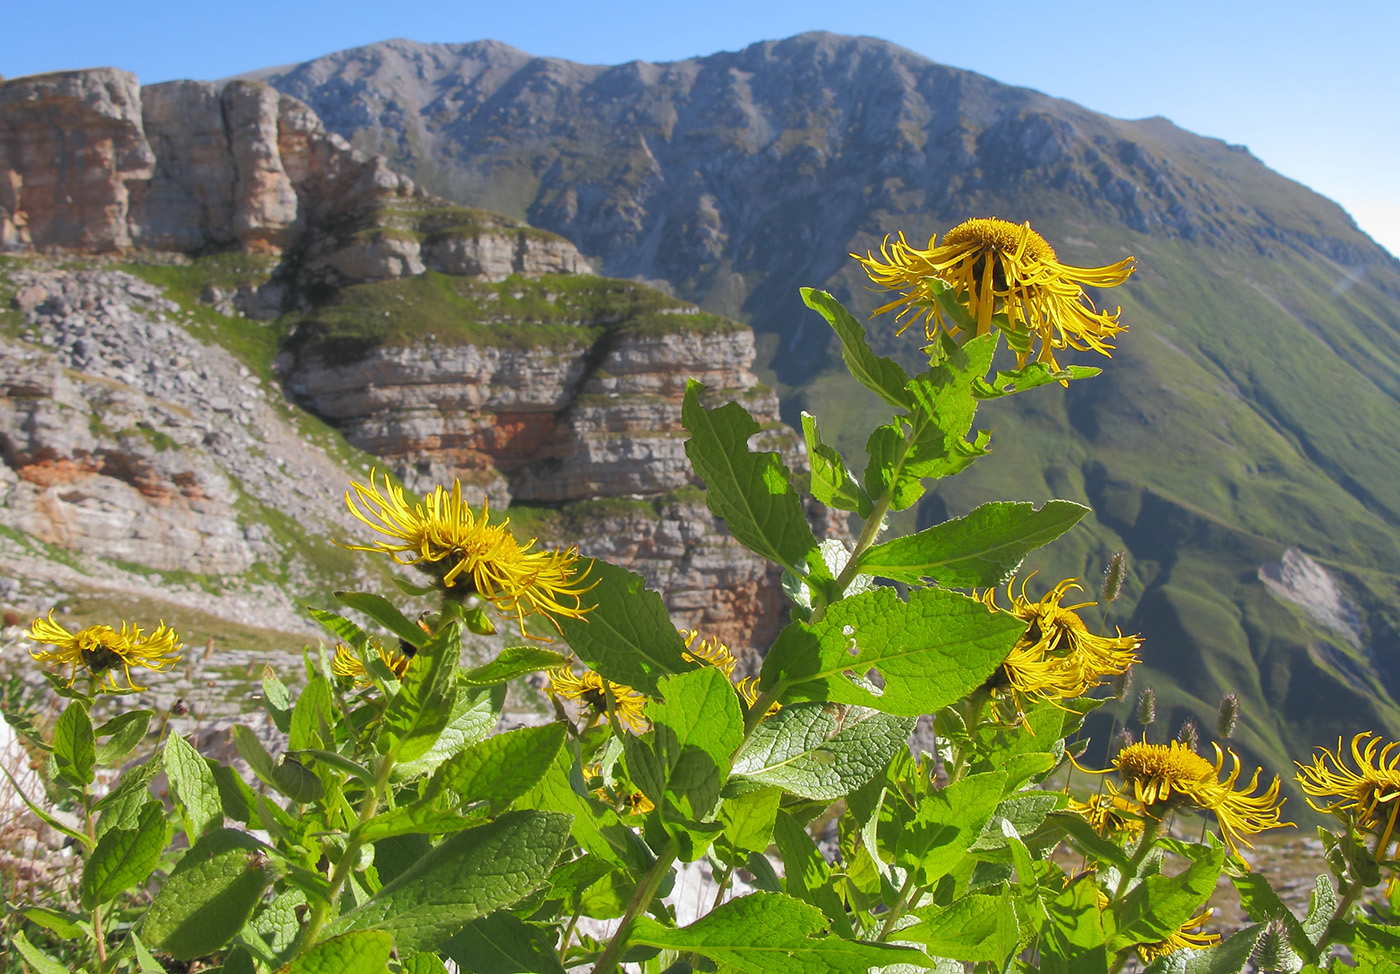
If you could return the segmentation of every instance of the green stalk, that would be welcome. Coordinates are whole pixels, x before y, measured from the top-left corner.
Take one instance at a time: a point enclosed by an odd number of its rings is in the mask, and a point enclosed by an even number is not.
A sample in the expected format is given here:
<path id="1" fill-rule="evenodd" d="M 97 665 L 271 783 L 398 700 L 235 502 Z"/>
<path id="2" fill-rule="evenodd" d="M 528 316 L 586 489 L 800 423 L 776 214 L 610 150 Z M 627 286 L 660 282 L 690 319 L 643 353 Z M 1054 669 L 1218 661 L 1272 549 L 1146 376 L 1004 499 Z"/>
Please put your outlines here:
<path id="1" fill-rule="evenodd" d="M 350 831 L 345 848 L 332 874 L 325 899 L 317 902 L 292 945 L 291 956 L 296 957 L 305 949 L 316 942 L 316 938 L 328 918 L 331 905 L 337 900 L 339 892 L 358 859 L 363 842 L 359 837 L 359 830 L 374 817 L 377 812 L 395 762 L 391 754 L 380 757 L 374 785 L 366 794 L 360 809 L 356 826 Z"/>
<path id="2" fill-rule="evenodd" d="M 889 910 L 886 915 L 876 939 L 877 942 L 884 942 L 893 930 L 894 926 L 905 910 L 915 888 L 915 879 L 918 869 L 910 869 L 894 903 Z"/>
<path id="3" fill-rule="evenodd" d="M 1127 890 L 1128 883 L 1135 876 L 1150 850 L 1161 823 L 1149 813 L 1144 816 L 1144 828 L 1138 845 L 1129 862 L 1129 868 L 1123 872 L 1113 897 L 1114 901 L 1120 900 Z"/>
<path id="4" fill-rule="evenodd" d="M 616 966 L 618 957 L 626 943 L 633 920 L 649 906 L 677 857 L 678 851 L 676 837 L 670 836 L 629 903 L 616 932 L 590 974 L 609 974 Z"/>

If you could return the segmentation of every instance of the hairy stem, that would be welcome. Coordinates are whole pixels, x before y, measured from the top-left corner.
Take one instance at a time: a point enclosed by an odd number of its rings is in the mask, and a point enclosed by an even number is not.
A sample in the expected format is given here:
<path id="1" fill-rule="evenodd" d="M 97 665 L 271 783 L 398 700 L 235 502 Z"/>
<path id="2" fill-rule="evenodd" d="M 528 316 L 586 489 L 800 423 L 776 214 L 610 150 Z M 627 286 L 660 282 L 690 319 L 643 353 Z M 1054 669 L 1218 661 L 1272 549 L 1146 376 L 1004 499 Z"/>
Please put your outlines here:
<path id="1" fill-rule="evenodd" d="M 649 906 L 677 857 L 677 841 L 672 835 L 667 840 L 660 853 L 633 896 L 615 933 L 604 952 L 589 974 L 609 974 L 616 966 L 618 957 L 626 943 L 633 920 Z"/>

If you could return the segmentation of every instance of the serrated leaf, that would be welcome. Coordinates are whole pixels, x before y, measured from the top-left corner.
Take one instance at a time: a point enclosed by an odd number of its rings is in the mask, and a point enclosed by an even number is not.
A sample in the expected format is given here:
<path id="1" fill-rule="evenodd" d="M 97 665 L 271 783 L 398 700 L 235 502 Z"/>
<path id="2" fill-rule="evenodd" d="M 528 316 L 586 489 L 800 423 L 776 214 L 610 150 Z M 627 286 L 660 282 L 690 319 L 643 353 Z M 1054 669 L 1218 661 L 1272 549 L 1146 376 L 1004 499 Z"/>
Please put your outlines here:
<path id="1" fill-rule="evenodd" d="M 832 883 L 831 869 L 812 838 L 794 818 L 785 812 L 780 812 L 776 817 L 772 831 L 773 839 L 784 868 L 784 888 L 787 894 L 820 909 L 838 934 L 849 939 L 853 934 L 846 908 Z"/>
<path id="2" fill-rule="evenodd" d="M 1266 877 L 1258 873 L 1249 873 L 1238 876 L 1231 874 L 1230 878 L 1239 896 L 1241 908 L 1249 918 L 1257 923 L 1265 924 L 1272 920 L 1279 920 L 1285 926 L 1288 936 L 1289 946 L 1304 959 L 1315 958 L 1316 951 L 1309 936 L 1292 912 L 1273 889 Z"/>
<path id="3" fill-rule="evenodd" d="M 279 732 L 287 733 L 290 725 L 291 703 L 288 689 L 269 664 L 265 664 L 261 676 L 264 706 Z"/>
<path id="4" fill-rule="evenodd" d="M 762 428 L 737 401 L 712 410 L 703 407 L 698 399 L 705 386 L 693 379 L 688 381 L 682 408 L 682 422 L 691 435 L 684 446 L 696 474 L 705 482 L 708 509 L 725 522 L 731 534 L 744 546 L 781 566 L 801 575 L 806 553 L 818 545 L 803 511 L 800 497 L 792 486 L 790 471 L 776 452 L 750 452 L 747 441 Z"/>
<path id="5" fill-rule="evenodd" d="M 811 468 L 810 478 L 811 492 L 816 499 L 833 508 L 856 512 L 863 518 L 868 518 L 873 511 L 873 503 L 865 490 L 850 472 L 844 460 L 836 449 L 822 442 L 815 417 L 804 411 L 800 414 Z"/>
<path id="6" fill-rule="evenodd" d="M 1129 868 L 1129 857 L 1121 847 L 1099 835 L 1089 823 L 1079 814 L 1069 811 L 1050 811 L 1045 819 L 1064 831 L 1073 844 L 1089 857 L 1112 864 L 1125 871 Z"/>
<path id="7" fill-rule="evenodd" d="M 894 844 L 895 863 L 903 868 L 918 868 L 923 884 L 931 884 L 953 869 L 978 839 L 1000 801 L 1006 782 L 1005 772 L 988 772 L 968 776 L 922 798 L 912 819 L 905 823 Z"/>
<path id="8" fill-rule="evenodd" d="M 867 970 L 899 963 L 928 968 L 935 964 L 920 951 L 911 948 L 849 940 L 833 936 L 817 936 L 826 930 L 827 920 L 819 910 L 785 894 L 760 892 L 728 901 L 684 928 L 667 928 L 646 916 L 638 917 L 629 941 L 661 948 L 697 952 L 722 966 L 750 974 L 864 974 Z"/>
<path id="9" fill-rule="evenodd" d="M 96 764 L 100 766 L 113 766 L 118 764 L 144 739 L 154 712 L 149 710 L 134 710 L 122 713 L 107 721 L 94 731 L 96 739 L 107 738 L 104 742 L 96 747 L 95 756 Z"/>
<path id="10" fill-rule="evenodd" d="M 293 960 L 282 974 L 384 974 L 394 946 L 392 935 L 381 931 L 356 931 L 322 941 Z"/>
<path id="11" fill-rule="evenodd" d="M 760 689 L 777 691 L 779 701 L 820 700 L 862 705 L 905 717 L 933 713 L 984 683 L 1024 632 L 1025 622 L 1008 613 L 991 613 L 983 603 L 958 593 L 932 588 L 914 591 L 905 603 L 892 588 L 878 588 L 831 604 L 819 624 L 790 623 L 781 633 L 764 661 Z M 847 677 L 848 673 L 867 680 L 872 669 L 884 680 L 883 692 L 875 692 Z"/>
<path id="12" fill-rule="evenodd" d="M 1023 791 L 1008 796 L 999 804 L 984 830 L 972 847 L 977 852 L 999 849 L 1006 847 L 1005 836 L 999 825 L 1001 820 L 1009 821 L 1020 835 L 1028 835 L 1037 830 L 1050 812 L 1064 805 L 1067 799 L 1064 793 Z"/>
<path id="13" fill-rule="evenodd" d="M 307 612 L 324 628 L 339 641 L 363 654 L 368 651 L 370 643 L 368 635 L 352 621 L 336 613 L 307 606 Z M 419 628 L 419 638 L 426 638 L 427 634 Z"/>
<path id="14" fill-rule="evenodd" d="M 46 752 L 52 751 L 52 745 L 46 740 L 29 715 L 0 710 L 0 717 L 30 744 Z"/>
<path id="15" fill-rule="evenodd" d="M 538 927 L 527 924 L 509 912 L 502 910 L 469 922 L 462 930 L 441 946 L 440 951 L 456 962 L 461 970 L 475 974 L 563 974 L 564 970 L 554 949 L 554 936 Z"/>
<path id="16" fill-rule="evenodd" d="M 448 974 L 448 970 L 443 962 L 434 952 L 420 952 L 400 962 L 402 974 Z M 458 969 L 469 970 L 471 968 L 462 968 Z"/>
<path id="17" fill-rule="evenodd" d="M 927 579 L 949 588 L 993 587 L 1004 582 L 1015 571 L 1027 553 L 1054 540 L 1079 521 L 1091 509 L 1070 501 L 1050 500 L 1038 510 L 1029 502 L 994 502 L 981 505 L 963 517 L 951 519 L 911 535 L 895 539 L 868 549 L 858 562 L 861 572 L 916 585 Z"/>
<path id="18" fill-rule="evenodd" d="M 1032 362 L 1022 368 L 1013 370 L 998 370 L 993 380 L 989 382 L 980 378 L 973 381 L 972 392 L 979 400 L 995 399 L 1056 382 L 1065 382 L 1096 376 L 1102 372 L 1100 368 L 1072 365 L 1056 371 L 1044 363 Z"/>
<path id="19" fill-rule="evenodd" d="M 522 799 L 522 806 L 563 813 L 572 820 L 571 833 L 578 845 L 594 856 L 623 872 L 640 874 L 649 868 L 654 858 L 633 831 L 622 825 L 615 810 L 592 797 L 583 781 L 576 744 L 571 743 L 556 755 L 554 763 Z"/>
<path id="20" fill-rule="evenodd" d="M 187 833 L 192 844 L 201 835 L 212 827 L 223 826 L 223 805 L 214 776 L 204 758 L 186 741 L 178 735 L 170 734 L 163 747 L 163 764 Z"/>
<path id="21" fill-rule="evenodd" d="M 461 673 L 460 680 L 467 685 L 480 686 L 502 683 L 531 673 L 561 666 L 567 663 L 567 657 L 551 650 L 533 646 L 512 646 L 504 648 L 495 660 Z"/>
<path id="22" fill-rule="evenodd" d="M 491 823 L 459 832 L 439 845 L 359 907 L 343 915 L 329 927 L 332 934 L 358 930 L 382 930 L 391 933 L 399 950 L 405 953 L 434 949 L 470 921 L 521 899 L 543 882 L 569 837 L 570 823 L 566 815 L 531 810 L 507 813 Z"/>
<path id="23" fill-rule="evenodd" d="M 90 910 L 147 879 L 159 861 L 168 837 L 163 804 L 153 801 L 143 806 L 135 829 L 112 829 L 103 834 L 84 865 L 80 886 L 83 908 Z"/>
<path id="24" fill-rule="evenodd" d="M 1109 950 L 1114 951 L 1144 943 L 1155 943 L 1166 939 L 1176 932 L 1210 896 L 1215 888 L 1225 856 L 1225 847 L 1215 844 L 1208 854 L 1195 861 L 1179 875 L 1170 877 L 1160 874 L 1146 876 L 1130 893 L 1112 905 L 1114 932 L 1109 940 Z"/>
<path id="25" fill-rule="evenodd" d="M 151 954 L 139 937 L 132 931 L 129 936 L 137 962 L 137 967 L 140 974 L 167 974 L 165 969 Z M 228 965 L 225 964 L 224 973 L 228 974 Z"/>
<path id="26" fill-rule="evenodd" d="M 1108 959 L 1102 917 L 1098 902 L 1099 894 L 1092 876 L 1085 876 L 1054 897 L 1046 909 L 1047 927 L 1041 941 L 1041 970 L 1047 974 L 1108 974 Z"/>
<path id="27" fill-rule="evenodd" d="M 458 690 L 456 675 L 460 664 L 462 628 L 459 622 L 454 621 L 445 626 L 423 645 L 401 683 L 399 691 L 388 702 L 376 744 L 380 754 L 392 754 L 396 760 L 411 762 L 429 751 L 451 719 Z"/>
<path id="28" fill-rule="evenodd" d="M 776 786 L 805 798 L 830 801 L 848 794 L 881 772 L 894 753 L 905 746 L 915 720 L 864 709 L 814 703 L 789 705 L 758 724 L 733 760 L 732 775 L 762 785 Z"/>
<path id="29" fill-rule="evenodd" d="M 500 812 L 537 783 L 556 758 L 566 736 L 566 726 L 559 721 L 534 727 L 527 727 L 493 736 L 466 748 L 442 764 L 432 776 L 423 796 L 423 801 L 431 801 L 444 792 L 458 796 L 463 806 L 478 801 L 488 801 L 493 815 Z"/>
<path id="30" fill-rule="evenodd" d="M 729 773 L 730 756 L 741 744 L 744 724 L 737 695 L 725 674 L 714 666 L 704 666 L 690 672 L 662 678 L 658 688 L 664 699 L 648 701 L 646 711 L 654 726 L 651 732 L 640 738 L 629 735 L 624 738 L 629 771 L 634 782 L 663 813 L 670 801 L 684 818 L 698 822 L 711 820 L 721 788 Z"/>
<path id="31" fill-rule="evenodd" d="M 440 809 L 428 804 L 415 803 L 382 812 L 357 829 L 356 835 L 364 842 L 375 842 L 394 837 L 418 833 L 430 835 L 437 835 L 454 833 L 480 824 L 487 819 L 486 809 L 480 809 L 464 814 L 451 809 Z"/>
<path id="32" fill-rule="evenodd" d="M 1265 928 L 1264 924 L 1254 924 L 1238 931 L 1220 943 L 1200 950 L 1179 950 L 1160 958 L 1144 970 L 1144 974 L 1241 974 L 1246 969 L 1257 944 Z"/>
<path id="33" fill-rule="evenodd" d="M 600 560 L 594 560 L 588 576 L 592 588 L 588 597 L 596 601 L 596 607 L 582 619 L 557 618 L 565 640 L 582 661 L 608 680 L 629 686 L 652 697 L 658 693 L 658 680 L 664 676 L 693 670 L 700 664 L 684 659 L 685 643 L 672 622 L 665 604 L 657 593 L 648 589 L 641 575 Z"/>
<path id="34" fill-rule="evenodd" d="M 55 723 L 52 744 L 58 772 L 77 786 L 84 786 L 93 782 L 93 771 L 96 755 L 94 731 L 86 708 L 83 704 L 75 701 L 66 708 Z"/>
<path id="35" fill-rule="evenodd" d="M 334 744 L 334 740 L 324 740 L 320 730 L 334 726 L 336 719 L 335 706 L 329 680 L 317 673 L 301 692 L 292 711 L 288 729 L 290 750 L 297 751 L 318 746 L 327 747 Z"/>
<path id="36" fill-rule="evenodd" d="M 720 820 L 724 826 L 723 836 L 730 849 L 747 852 L 764 852 L 772 841 L 776 816 L 782 794 L 781 789 L 774 787 L 766 787 L 724 801 L 720 810 Z"/>
<path id="37" fill-rule="evenodd" d="M 264 847 L 245 832 L 229 829 L 217 829 L 203 835 L 172 870 L 146 913 L 141 929 L 146 941 L 180 961 L 210 954 L 224 946 L 246 923 L 272 878 Z"/>
<path id="38" fill-rule="evenodd" d="M 1316 877 L 1314 888 L 1310 896 L 1308 912 L 1301 925 L 1302 931 L 1313 947 L 1318 946 L 1336 911 L 1337 899 L 1329 877 L 1324 874 Z"/>
<path id="39" fill-rule="evenodd" d="M 1018 946 L 1018 926 L 1016 913 L 1007 889 L 1003 886 L 995 893 L 970 893 L 956 900 L 947 908 L 912 926 L 900 928 L 897 939 L 921 944 L 930 955 L 970 962 L 988 961 L 1000 968 Z M 917 916 L 928 911 L 916 911 Z"/>
<path id="40" fill-rule="evenodd" d="M 911 400 L 906 388 L 909 377 L 903 368 L 892 359 L 876 356 L 868 346 L 864 326 L 856 319 L 829 293 L 803 287 L 800 292 L 805 304 L 827 320 L 841 341 L 843 358 L 852 376 L 891 405 L 900 408 L 909 408 Z"/>
<path id="41" fill-rule="evenodd" d="M 388 600 L 377 594 L 340 591 L 333 594 L 343 604 L 368 616 L 399 638 L 421 650 L 426 647 L 431 637 L 420 626 L 410 621 Z"/>
<path id="42" fill-rule="evenodd" d="M 504 702 L 506 688 L 504 683 L 475 688 L 461 683 L 448 722 L 430 749 L 415 761 L 402 763 L 395 768 L 394 776 L 396 780 L 405 780 L 433 770 L 445 760 L 465 747 L 488 737 L 497 725 Z"/>
<path id="43" fill-rule="evenodd" d="M 239 754 L 248 764 L 256 777 L 296 803 L 307 803 L 321 797 L 325 791 L 318 777 L 293 758 L 285 754 L 281 761 L 274 761 L 253 731 L 240 724 L 233 727 L 234 744 Z"/>

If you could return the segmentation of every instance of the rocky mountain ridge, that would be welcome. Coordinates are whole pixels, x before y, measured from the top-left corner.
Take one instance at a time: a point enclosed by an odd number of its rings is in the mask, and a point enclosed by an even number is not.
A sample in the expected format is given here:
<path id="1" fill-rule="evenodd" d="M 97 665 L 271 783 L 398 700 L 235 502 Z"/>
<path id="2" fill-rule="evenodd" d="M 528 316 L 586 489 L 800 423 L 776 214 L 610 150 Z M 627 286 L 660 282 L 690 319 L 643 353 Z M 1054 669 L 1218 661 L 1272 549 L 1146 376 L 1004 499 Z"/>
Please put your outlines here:
<path id="1" fill-rule="evenodd" d="M 101 588 L 107 597 L 196 606 L 207 615 L 276 630 L 306 632 L 300 593 L 385 581 L 364 559 L 330 544 L 362 534 L 339 495 L 375 461 L 419 491 L 458 478 L 501 509 L 513 499 L 537 505 L 511 511 L 519 529 L 641 570 L 671 603 L 679 625 L 700 626 L 739 647 L 767 642 L 781 618 L 775 573 L 734 543 L 705 508 L 681 449 L 680 398 L 689 375 L 746 401 L 769 425 L 768 441 L 803 463 L 801 441 L 778 422 L 776 397 L 752 376 L 753 332 L 636 284 L 597 278 L 571 243 L 505 217 L 446 203 L 326 131 L 308 107 L 260 82 L 177 82 L 141 88 L 129 73 L 99 69 L 0 82 L 0 250 L 0 285 L 9 308 L 0 342 L 0 517 L 6 548 L 30 570 L 5 571 L 4 603 L 36 612 L 53 598 Z M 315 444 L 303 408 L 338 431 Z"/>

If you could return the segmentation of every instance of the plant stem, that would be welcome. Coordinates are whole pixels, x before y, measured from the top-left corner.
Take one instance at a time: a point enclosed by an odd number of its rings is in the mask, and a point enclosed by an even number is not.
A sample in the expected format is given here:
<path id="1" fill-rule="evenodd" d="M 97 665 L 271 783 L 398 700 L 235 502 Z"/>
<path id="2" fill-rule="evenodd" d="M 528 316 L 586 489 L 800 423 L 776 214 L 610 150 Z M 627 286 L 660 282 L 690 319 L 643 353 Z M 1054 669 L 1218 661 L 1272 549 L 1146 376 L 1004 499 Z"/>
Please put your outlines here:
<path id="1" fill-rule="evenodd" d="M 360 809 L 356 826 L 350 833 L 345 848 L 330 878 L 325 899 L 316 903 L 309 918 L 298 934 L 292 946 L 290 956 L 295 957 L 313 943 L 327 920 L 331 906 L 337 900 L 339 892 L 358 859 L 362 841 L 358 836 L 359 828 L 366 824 L 376 814 L 395 761 L 391 755 L 385 755 L 380 758 L 374 785 L 366 794 Z"/>
<path id="2" fill-rule="evenodd" d="M 1129 863 L 1129 869 L 1123 872 L 1113 897 L 1114 901 L 1119 900 L 1127 890 L 1128 884 L 1135 875 L 1149 852 L 1161 823 L 1159 819 L 1153 817 L 1149 813 L 1144 816 L 1144 827 L 1139 843 Z"/>
<path id="3" fill-rule="evenodd" d="M 918 869 L 910 869 L 894 903 L 888 911 L 876 938 L 876 942 L 884 942 L 889 934 L 893 931 L 894 925 L 903 914 L 915 885 L 915 879 Z"/>
<path id="4" fill-rule="evenodd" d="M 581 905 L 575 912 L 571 918 L 563 934 L 558 952 L 559 959 L 561 964 L 565 961 L 567 956 L 571 938 L 582 913 Z"/>
<path id="5" fill-rule="evenodd" d="M 93 933 L 97 955 L 98 974 L 102 974 L 106 969 L 107 962 L 105 936 L 102 924 L 101 905 L 95 903 L 92 912 Z M 95 820 L 92 814 L 91 799 L 88 786 L 84 783 L 81 794 L 85 828 L 86 833 L 93 842 L 93 848 L 96 848 Z"/>
<path id="6" fill-rule="evenodd" d="M 711 908 L 712 911 L 721 905 L 722 900 L 733 873 L 734 867 L 732 863 L 727 863 L 716 893 L 714 901 Z"/>
<path id="7" fill-rule="evenodd" d="M 677 857 L 677 842 L 674 836 L 670 836 L 629 903 L 622 919 L 608 946 L 589 974 L 609 974 L 616 966 L 618 957 L 625 945 L 633 920 L 648 907 Z"/>

